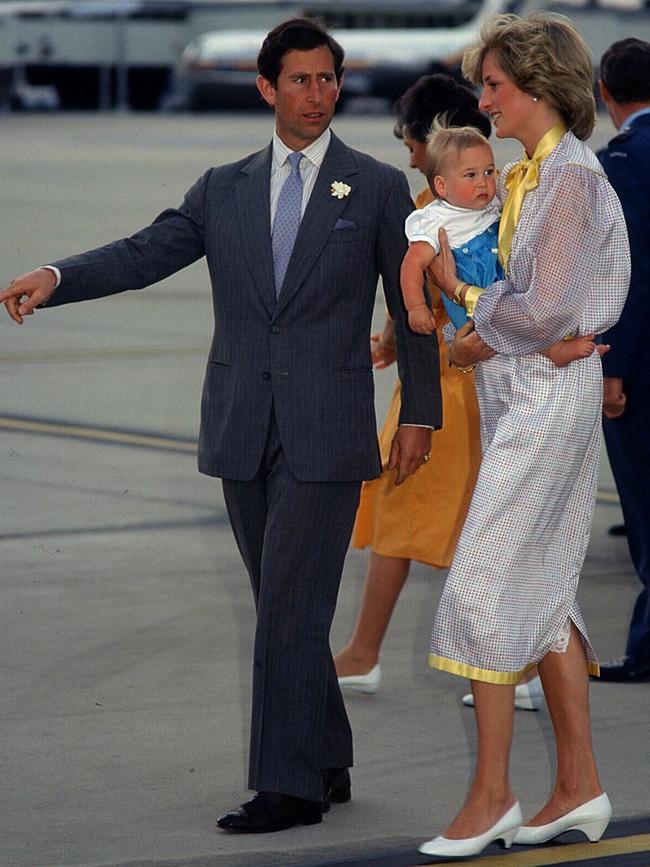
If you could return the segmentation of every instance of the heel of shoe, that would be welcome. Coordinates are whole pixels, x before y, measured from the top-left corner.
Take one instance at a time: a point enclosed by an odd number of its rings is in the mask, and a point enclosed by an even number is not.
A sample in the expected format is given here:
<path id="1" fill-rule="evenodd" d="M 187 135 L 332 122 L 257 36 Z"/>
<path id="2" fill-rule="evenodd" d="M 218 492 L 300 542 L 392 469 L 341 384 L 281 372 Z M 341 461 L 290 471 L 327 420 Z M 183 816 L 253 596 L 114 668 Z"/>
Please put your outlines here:
<path id="1" fill-rule="evenodd" d="M 310 825 L 317 824 L 322 822 L 323 810 L 321 802 L 304 802 L 301 816 L 299 822 L 303 825 Z"/>
<path id="2" fill-rule="evenodd" d="M 518 830 L 518 828 L 515 828 L 510 831 L 503 833 L 499 839 L 503 849 L 507 849 L 511 848 Z"/>
<path id="3" fill-rule="evenodd" d="M 583 832 L 591 842 L 598 842 L 602 837 L 610 821 L 609 817 L 601 819 L 577 824 L 570 830 L 575 830 Z"/>
<path id="4" fill-rule="evenodd" d="M 330 793 L 330 802 L 338 804 L 348 803 L 351 799 L 351 785 L 349 781 L 348 783 L 333 787 Z"/>
<path id="5" fill-rule="evenodd" d="M 342 804 L 349 802 L 351 799 L 351 781 L 348 767 L 340 770 L 329 770 L 323 771 L 324 789 L 324 812 L 328 811 L 331 803 Z"/>

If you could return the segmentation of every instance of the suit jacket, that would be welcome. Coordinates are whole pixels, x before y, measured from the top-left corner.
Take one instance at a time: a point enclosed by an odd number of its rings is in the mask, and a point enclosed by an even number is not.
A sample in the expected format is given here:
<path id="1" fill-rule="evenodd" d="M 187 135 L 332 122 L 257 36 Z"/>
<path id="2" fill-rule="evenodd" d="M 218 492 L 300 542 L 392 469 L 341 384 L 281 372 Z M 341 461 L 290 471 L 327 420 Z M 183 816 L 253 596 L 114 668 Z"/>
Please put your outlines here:
<path id="1" fill-rule="evenodd" d="M 602 358 L 604 375 L 625 379 L 636 373 L 650 369 L 650 350 L 648 342 L 648 333 L 650 329 L 650 113 L 635 119 L 629 129 L 616 136 L 598 155 L 609 180 L 621 201 L 629 235 L 631 259 L 631 279 L 629 292 L 621 317 L 616 325 L 603 334 L 602 341 L 611 344 L 611 351 Z"/>
<path id="2" fill-rule="evenodd" d="M 281 293 L 276 302 L 271 248 L 270 201 L 271 146 L 238 162 L 208 170 L 187 193 L 179 208 L 163 211 L 152 224 L 129 238 L 56 262 L 63 279 L 48 306 L 103 296 L 152 284 L 206 255 L 212 287 L 215 326 L 203 390 L 198 468 L 206 474 L 249 481 L 259 469 L 272 412 L 274 408 L 285 457 L 296 478 L 306 481 L 345 481 L 375 477 L 381 470 L 376 434 L 373 375 L 369 347 L 369 335 L 378 277 L 382 277 L 387 304 L 396 326 L 399 374 L 403 384 L 401 422 L 441 427 L 441 407 L 436 335 L 416 335 L 408 329 L 399 289 L 399 269 L 406 247 L 404 219 L 413 208 L 404 173 L 349 148 L 333 135 L 302 220 Z M 338 200 L 329 189 L 334 181 L 343 181 L 351 187 L 349 195 Z"/>

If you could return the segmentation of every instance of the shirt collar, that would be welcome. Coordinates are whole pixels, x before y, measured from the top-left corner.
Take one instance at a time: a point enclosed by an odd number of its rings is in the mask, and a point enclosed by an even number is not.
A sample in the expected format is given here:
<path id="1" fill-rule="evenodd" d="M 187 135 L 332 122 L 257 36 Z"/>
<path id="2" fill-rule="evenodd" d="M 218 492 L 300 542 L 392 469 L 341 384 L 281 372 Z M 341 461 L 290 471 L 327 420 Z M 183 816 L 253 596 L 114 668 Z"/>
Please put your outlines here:
<path id="1" fill-rule="evenodd" d="M 650 106 L 641 109 L 628 116 L 625 121 L 621 129 L 621 132 L 624 132 L 628 130 L 635 120 L 644 115 L 650 114 Z"/>
<path id="2" fill-rule="evenodd" d="M 320 168 L 331 139 L 331 132 L 329 126 L 316 140 L 300 151 L 311 163 Z M 273 141 L 273 162 L 276 169 L 283 165 L 289 154 L 293 152 L 280 138 L 274 130 Z"/>

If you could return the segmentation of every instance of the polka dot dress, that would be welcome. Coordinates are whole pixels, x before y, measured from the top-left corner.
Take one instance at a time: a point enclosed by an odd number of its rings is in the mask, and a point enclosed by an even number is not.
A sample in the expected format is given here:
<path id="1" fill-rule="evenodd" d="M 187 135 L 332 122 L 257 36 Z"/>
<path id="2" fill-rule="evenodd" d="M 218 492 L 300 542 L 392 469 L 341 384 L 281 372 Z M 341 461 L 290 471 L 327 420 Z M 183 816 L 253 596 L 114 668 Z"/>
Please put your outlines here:
<path id="1" fill-rule="evenodd" d="M 470 508 L 434 621 L 429 658 L 431 666 L 486 682 L 513 683 L 551 650 L 561 648 L 569 620 L 580 632 L 591 673 L 597 673 L 598 666 L 575 595 L 588 543 L 597 489 L 602 395 L 601 363 L 597 353 L 560 369 L 539 352 L 564 336 L 604 332 L 619 318 L 629 285 L 629 251 L 622 209 L 592 152 L 568 132 L 541 167 L 539 188 L 527 194 L 513 241 L 507 279 L 493 284 L 480 299 L 475 314 L 476 332 L 499 353 L 476 367 L 476 386 L 481 414 L 482 464 Z M 501 175 L 499 195 L 504 198 L 508 166 Z"/>

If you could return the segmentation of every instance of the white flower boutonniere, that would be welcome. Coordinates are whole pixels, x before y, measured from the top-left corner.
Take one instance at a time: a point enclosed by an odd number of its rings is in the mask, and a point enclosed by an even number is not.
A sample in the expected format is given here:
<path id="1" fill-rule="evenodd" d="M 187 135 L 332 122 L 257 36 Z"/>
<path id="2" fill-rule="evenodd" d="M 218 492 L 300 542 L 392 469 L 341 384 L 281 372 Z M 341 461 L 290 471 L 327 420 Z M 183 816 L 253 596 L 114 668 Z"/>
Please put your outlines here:
<path id="1" fill-rule="evenodd" d="M 348 196 L 350 193 L 352 188 L 347 184 L 343 182 L 339 181 L 334 181 L 331 185 L 330 190 L 332 196 L 341 199 Z"/>

